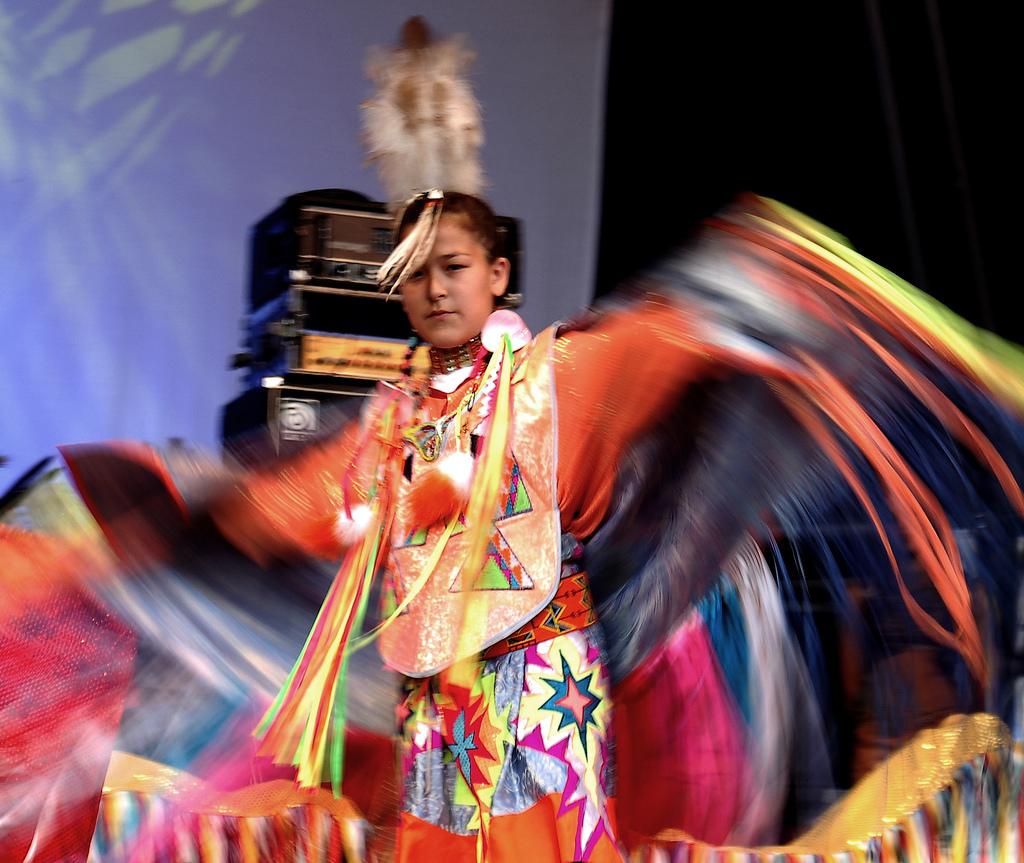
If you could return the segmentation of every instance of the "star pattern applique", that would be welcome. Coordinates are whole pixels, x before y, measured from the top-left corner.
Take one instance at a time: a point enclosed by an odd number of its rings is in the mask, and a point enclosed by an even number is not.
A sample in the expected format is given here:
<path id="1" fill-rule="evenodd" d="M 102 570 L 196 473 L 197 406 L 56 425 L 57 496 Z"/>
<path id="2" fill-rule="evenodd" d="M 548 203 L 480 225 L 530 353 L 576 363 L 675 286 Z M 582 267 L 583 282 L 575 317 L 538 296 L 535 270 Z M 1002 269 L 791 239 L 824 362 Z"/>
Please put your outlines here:
<path id="1" fill-rule="evenodd" d="M 452 726 L 452 737 L 454 742 L 447 746 L 454 760 L 458 763 L 460 771 L 468 783 L 472 781 L 470 752 L 477 749 L 474 731 L 466 732 L 466 711 L 461 710 Z"/>
<path id="2" fill-rule="evenodd" d="M 457 801 L 478 805 L 482 802 L 487 804 L 493 793 L 502 764 L 500 755 L 512 741 L 507 720 L 508 706 L 501 714 L 497 713 L 494 690 L 495 676 L 490 674 L 477 679 L 469 689 L 456 685 L 449 681 L 443 694 L 436 695 L 436 706 L 440 716 L 447 757 L 454 761 L 464 782 L 461 796 L 457 786 L 456 796 L 465 798 Z"/>
<path id="3" fill-rule="evenodd" d="M 523 695 L 517 720 L 517 739 L 520 746 L 542 752 L 566 765 L 566 778 L 559 805 L 559 815 L 577 812 L 575 860 L 587 860 L 603 835 L 614 837 L 607 806 L 609 790 L 606 769 L 609 762 L 610 702 L 607 697 L 608 681 L 600 660 L 600 652 L 584 633 L 577 631 L 526 648 L 526 678 L 529 691 Z"/>
<path id="4" fill-rule="evenodd" d="M 594 672 L 578 679 L 574 677 L 564 656 L 561 656 L 562 679 L 542 678 L 543 682 L 552 688 L 552 695 L 539 707 L 559 714 L 559 730 L 571 724 L 576 725 L 585 755 L 587 752 L 587 731 L 589 725 L 598 726 L 593 714 L 600 703 L 600 697 L 590 690 L 590 686 Z"/>

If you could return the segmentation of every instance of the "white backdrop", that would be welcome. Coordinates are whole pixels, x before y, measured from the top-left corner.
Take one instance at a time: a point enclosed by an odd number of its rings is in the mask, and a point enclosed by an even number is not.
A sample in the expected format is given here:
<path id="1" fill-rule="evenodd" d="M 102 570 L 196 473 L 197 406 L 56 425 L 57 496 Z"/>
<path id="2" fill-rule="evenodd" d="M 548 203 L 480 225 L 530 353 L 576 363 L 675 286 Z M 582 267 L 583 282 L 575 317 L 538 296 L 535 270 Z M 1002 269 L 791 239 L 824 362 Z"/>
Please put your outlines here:
<path id="1" fill-rule="evenodd" d="M 227 371 L 227 358 L 238 348 L 247 276 L 247 229 L 286 196 L 307 189 L 342 186 L 380 198 L 380 188 L 360 149 L 358 104 L 370 94 L 362 68 L 367 46 L 392 42 L 406 17 L 422 13 L 439 34 L 464 32 L 479 55 L 473 77 L 488 135 L 483 157 L 495 209 L 525 222 L 525 318 L 535 329 L 584 305 L 591 297 L 597 229 L 605 69 L 610 0 L 519 0 L 515 4 L 480 0 L 375 0 L 0 0 L 0 453 L 12 459 L 0 472 L 0 490 L 57 443 L 124 437 L 160 442 L 173 435 L 214 448 L 220 407 L 240 390 L 239 373 Z"/>

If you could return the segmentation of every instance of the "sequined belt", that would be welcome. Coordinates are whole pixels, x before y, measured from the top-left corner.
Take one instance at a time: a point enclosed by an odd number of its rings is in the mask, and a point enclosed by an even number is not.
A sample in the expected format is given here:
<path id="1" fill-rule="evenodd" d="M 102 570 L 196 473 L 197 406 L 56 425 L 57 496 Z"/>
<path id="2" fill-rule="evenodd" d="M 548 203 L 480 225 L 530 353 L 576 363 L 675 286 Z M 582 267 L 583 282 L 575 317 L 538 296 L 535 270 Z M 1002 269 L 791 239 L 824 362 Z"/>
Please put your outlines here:
<path id="1" fill-rule="evenodd" d="M 482 659 L 492 659 L 594 624 L 597 618 L 586 572 L 580 572 L 561 579 L 555 595 L 549 604 L 531 619 L 513 633 L 495 643 L 482 652 Z"/>

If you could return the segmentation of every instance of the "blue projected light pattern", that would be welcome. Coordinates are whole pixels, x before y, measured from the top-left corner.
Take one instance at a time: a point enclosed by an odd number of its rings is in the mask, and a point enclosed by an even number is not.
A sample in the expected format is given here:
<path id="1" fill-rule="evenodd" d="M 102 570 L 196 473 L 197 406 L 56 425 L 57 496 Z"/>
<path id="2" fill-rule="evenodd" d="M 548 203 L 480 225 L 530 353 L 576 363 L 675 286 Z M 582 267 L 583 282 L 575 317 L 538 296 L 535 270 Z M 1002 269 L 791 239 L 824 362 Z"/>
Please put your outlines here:
<path id="1" fill-rule="evenodd" d="M 220 408 L 240 392 L 241 378 L 226 367 L 238 344 L 248 275 L 248 229 L 286 197 L 302 190 L 337 187 L 383 197 L 374 169 L 364 163 L 359 105 L 371 92 L 363 67 L 368 48 L 393 42 L 404 19 L 422 13 L 440 34 L 465 33 L 479 55 L 472 79 L 486 111 L 485 169 L 494 206 L 527 225 L 524 317 L 535 331 L 586 304 L 591 295 L 596 229 L 607 0 L 526 1 L 504 6 L 467 0 L 383 0 L 374 4 L 315 0 L 0 0 L 0 454 L 12 460 L 0 470 L 0 492 L 58 444 L 118 438 L 165 444 L 172 436 L 216 450 Z"/>
<path id="2" fill-rule="evenodd" d="M 270 0 L 107 0 L 42 3 L 0 1 L 0 213 L 0 320 L 4 320 L 0 397 L 7 406 L 0 421 L 0 452 L 13 460 L 0 474 L 0 490 L 57 443 L 128 436 L 161 441 L 172 435 L 213 444 L 216 407 L 232 394 L 235 385 L 225 370 L 225 357 L 234 348 L 244 280 L 245 225 L 276 200 L 272 193 L 240 220 L 231 211 L 231 189 L 241 179 L 226 159 L 216 133 L 219 104 L 245 83 L 233 70 Z"/>

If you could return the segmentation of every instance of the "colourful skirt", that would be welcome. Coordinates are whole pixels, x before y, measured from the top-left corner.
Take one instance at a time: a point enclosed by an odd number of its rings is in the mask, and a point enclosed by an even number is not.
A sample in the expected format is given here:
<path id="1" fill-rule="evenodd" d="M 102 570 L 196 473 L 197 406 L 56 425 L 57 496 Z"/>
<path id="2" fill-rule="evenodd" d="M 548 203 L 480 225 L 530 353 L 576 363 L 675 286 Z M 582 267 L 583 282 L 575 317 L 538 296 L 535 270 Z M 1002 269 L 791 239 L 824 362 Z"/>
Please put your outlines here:
<path id="1" fill-rule="evenodd" d="M 494 861 L 529 860 L 533 863 L 564 863 L 568 861 L 621 861 L 613 804 L 614 786 L 609 679 L 603 660 L 599 627 L 589 626 L 477 663 L 457 681 L 451 671 L 411 683 L 403 708 L 403 781 L 405 792 L 398 838 L 397 860 Z"/>

